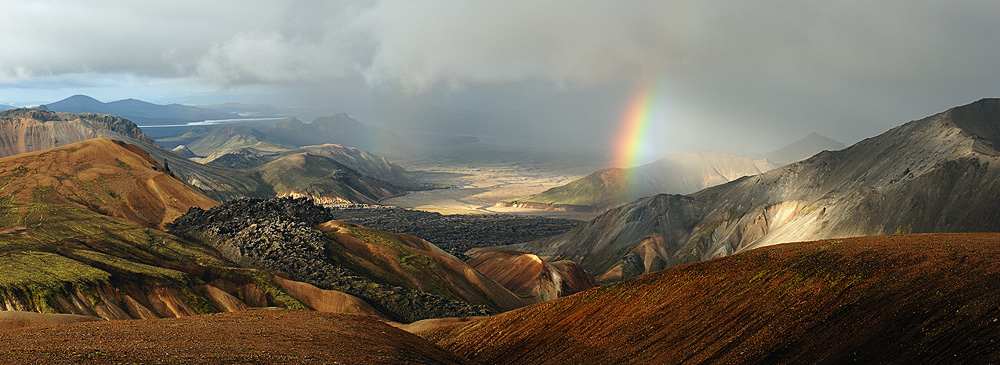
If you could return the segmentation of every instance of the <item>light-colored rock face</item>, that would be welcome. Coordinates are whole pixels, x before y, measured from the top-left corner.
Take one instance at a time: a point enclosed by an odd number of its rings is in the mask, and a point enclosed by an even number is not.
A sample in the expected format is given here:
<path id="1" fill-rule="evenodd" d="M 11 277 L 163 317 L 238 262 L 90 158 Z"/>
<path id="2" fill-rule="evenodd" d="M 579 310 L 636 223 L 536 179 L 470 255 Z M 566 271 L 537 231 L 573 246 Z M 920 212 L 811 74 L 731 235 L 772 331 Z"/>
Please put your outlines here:
<path id="1" fill-rule="evenodd" d="M 687 195 L 662 195 L 642 199 L 617 208 L 566 234 L 542 241 L 499 248 L 520 250 L 537 254 L 547 260 L 572 259 L 603 280 L 614 280 L 654 269 L 660 261 L 669 266 L 714 258 L 757 247 L 786 242 L 865 235 L 916 232 L 1000 231 L 1000 223 L 995 213 L 1000 207 L 1000 138 L 995 131 L 1000 129 L 1000 100 L 988 99 L 904 125 L 840 151 L 821 153 L 804 161 Z"/>

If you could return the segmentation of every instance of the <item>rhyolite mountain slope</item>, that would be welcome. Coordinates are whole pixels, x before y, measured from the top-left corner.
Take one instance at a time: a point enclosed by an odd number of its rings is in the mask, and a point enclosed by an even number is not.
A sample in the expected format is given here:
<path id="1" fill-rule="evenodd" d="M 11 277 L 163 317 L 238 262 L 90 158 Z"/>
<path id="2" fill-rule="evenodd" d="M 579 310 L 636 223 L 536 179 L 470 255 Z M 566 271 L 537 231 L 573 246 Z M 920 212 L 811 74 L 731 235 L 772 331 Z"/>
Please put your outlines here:
<path id="1" fill-rule="evenodd" d="M 307 309 L 301 303 L 285 293 L 269 273 L 237 267 L 210 248 L 181 240 L 156 229 L 194 206 L 207 208 L 217 204 L 192 187 L 172 177 L 140 148 L 120 142 L 98 138 L 51 149 L 0 158 L 0 310 L 76 314 L 111 319 L 174 317 L 269 306 Z"/>
<path id="2" fill-rule="evenodd" d="M 753 175 L 769 170 L 773 167 L 764 160 L 752 160 L 748 158 L 715 151 L 700 152 L 672 155 L 645 165 L 628 168 L 612 168 L 600 170 L 565 185 L 549 189 L 544 192 L 530 196 L 499 203 L 504 205 L 530 208 L 593 211 L 603 211 L 643 197 L 664 193 L 686 194 L 731 181 L 744 176 Z"/>
<path id="3" fill-rule="evenodd" d="M 1000 235 L 993 233 L 968 234 L 919 234 L 853 238 L 769 246 L 714 260 L 676 267 L 494 316 L 417 333 L 439 345 L 479 363 L 531 364 L 694 363 L 757 364 L 795 363 L 991 363 L 1000 361 L 1000 350 L 997 302 L 1000 298 Z"/>
<path id="4" fill-rule="evenodd" d="M 848 147 L 843 143 L 814 132 L 801 139 L 788 145 L 778 149 L 761 155 L 760 157 L 767 159 L 768 162 L 775 166 L 780 166 L 805 159 L 823 150 L 833 151 L 842 149 Z"/>
<path id="5" fill-rule="evenodd" d="M 900 126 L 839 151 L 823 152 L 803 161 L 687 195 L 659 195 L 642 199 L 614 209 L 563 235 L 531 243 L 495 248 L 491 250 L 519 250 L 536 254 L 548 260 L 569 259 L 579 263 L 600 281 L 612 281 L 681 264 L 714 258 L 757 247 L 786 242 L 842 237 L 913 232 L 975 232 L 1000 230 L 1000 105 L 1000 99 L 985 99 Z"/>
<path id="6" fill-rule="evenodd" d="M 570 295 L 598 286 L 593 278 L 576 263 L 566 260 L 550 263 L 545 262 L 535 255 L 514 251 L 500 251 L 486 253 L 468 262 L 469 266 L 489 277 L 523 298 L 527 298 L 535 303 Z"/>

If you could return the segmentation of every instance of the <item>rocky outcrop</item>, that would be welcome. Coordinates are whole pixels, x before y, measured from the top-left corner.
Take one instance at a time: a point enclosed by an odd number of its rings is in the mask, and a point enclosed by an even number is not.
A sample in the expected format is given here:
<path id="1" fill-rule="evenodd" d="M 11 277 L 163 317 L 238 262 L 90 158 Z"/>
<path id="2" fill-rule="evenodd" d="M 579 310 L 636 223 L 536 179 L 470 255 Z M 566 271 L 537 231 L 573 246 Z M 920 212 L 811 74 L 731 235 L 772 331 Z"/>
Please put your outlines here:
<path id="1" fill-rule="evenodd" d="M 444 215 L 437 213 L 397 208 L 379 207 L 334 207 L 330 209 L 335 219 L 390 232 L 410 234 L 427 240 L 448 253 L 463 260 L 470 259 L 464 253 L 473 248 L 526 242 L 563 233 L 583 223 L 577 220 L 499 214 L 495 215 Z"/>

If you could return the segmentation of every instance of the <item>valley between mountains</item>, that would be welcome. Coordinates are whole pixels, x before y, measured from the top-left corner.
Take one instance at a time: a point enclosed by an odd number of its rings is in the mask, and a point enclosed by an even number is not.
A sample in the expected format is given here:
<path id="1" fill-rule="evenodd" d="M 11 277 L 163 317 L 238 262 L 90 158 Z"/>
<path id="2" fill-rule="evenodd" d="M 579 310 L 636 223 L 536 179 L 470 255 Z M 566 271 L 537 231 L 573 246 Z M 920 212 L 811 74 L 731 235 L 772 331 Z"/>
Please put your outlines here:
<path id="1" fill-rule="evenodd" d="M 97 103 L 75 96 L 47 108 L 78 108 L 84 114 L 31 108 L 0 111 L 0 341 L 0 360 L 7 363 L 126 362 L 157 363 L 693 363 L 996 362 L 1000 356 L 1000 273 L 996 269 L 1000 239 L 1000 99 L 984 99 L 904 124 L 848 147 L 816 134 L 770 153 L 740 156 L 710 151 L 669 156 L 653 163 L 624 169 L 593 168 L 584 162 L 537 161 L 469 180 L 478 159 L 498 158 L 502 153 L 463 154 L 449 170 L 424 171 L 400 161 L 443 162 L 441 155 L 418 156 L 398 134 L 339 114 L 305 123 L 290 117 L 266 129 L 243 126 L 198 127 L 153 139 L 131 120 L 111 113 L 125 110 L 150 122 L 167 123 L 141 113 L 142 103 Z M 480 214 L 445 214 L 388 205 L 413 193 L 457 196 Z M 478 139 L 446 139 L 442 150 L 477 149 Z M 458 186 L 455 181 L 498 181 L 516 184 Z M 208 112 L 174 106 L 170 113 Z M 495 214 L 495 207 L 529 215 Z M 539 179 L 514 182 L 527 171 Z M 563 170 L 547 176 L 543 171 L 555 164 Z"/>

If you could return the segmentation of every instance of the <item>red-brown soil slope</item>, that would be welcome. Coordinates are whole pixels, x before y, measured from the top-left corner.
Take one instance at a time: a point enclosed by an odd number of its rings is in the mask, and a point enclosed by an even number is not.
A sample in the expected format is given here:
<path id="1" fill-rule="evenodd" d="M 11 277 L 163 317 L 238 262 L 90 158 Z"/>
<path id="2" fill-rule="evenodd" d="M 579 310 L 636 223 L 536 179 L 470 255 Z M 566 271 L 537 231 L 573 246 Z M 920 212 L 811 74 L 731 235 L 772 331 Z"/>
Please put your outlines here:
<path id="1" fill-rule="evenodd" d="M 193 187 L 163 172 L 163 167 L 137 146 L 102 138 L 98 138 L 51 149 L 0 158 L 0 194 L 17 201 L 32 201 L 42 195 L 45 204 L 57 204 L 83 207 L 100 214 L 126 219 L 144 226 L 159 228 L 186 212 L 192 205 L 207 209 L 218 204 Z"/>
<path id="2" fill-rule="evenodd" d="M 370 317 L 311 312 L 285 311 L 251 311 L 173 319 L 126 321 L 92 322 L 52 327 L 0 331 L 0 363 L 144 363 L 163 364 L 186 363 L 214 364 L 227 363 L 336 363 L 369 364 L 403 363 L 414 364 L 455 364 L 467 361 L 415 335 L 399 330 Z"/>
<path id="3" fill-rule="evenodd" d="M 476 321 L 428 331 L 422 335 L 460 355 L 486 363 L 842 363 L 846 362 L 907 363 L 921 362 L 984 363 L 1000 361 L 1000 257 L 1000 233 L 926 234 L 863 237 L 770 246 L 723 258 L 673 268 Z"/>
<path id="4" fill-rule="evenodd" d="M 522 297 L 529 298 L 535 303 L 573 294 L 597 286 L 592 277 L 576 264 L 571 261 L 565 260 L 554 263 L 546 263 L 536 255 L 513 251 L 499 251 L 486 253 L 466 263 L 467 264 Z"/>

